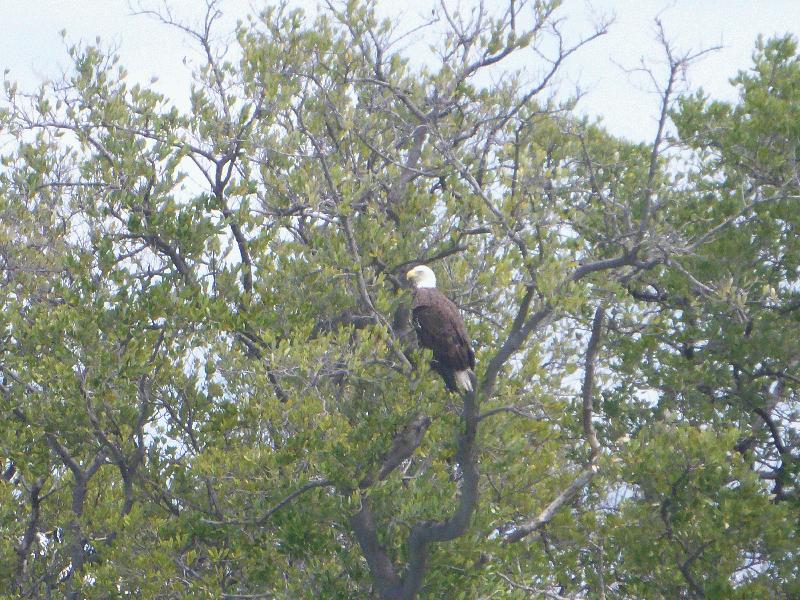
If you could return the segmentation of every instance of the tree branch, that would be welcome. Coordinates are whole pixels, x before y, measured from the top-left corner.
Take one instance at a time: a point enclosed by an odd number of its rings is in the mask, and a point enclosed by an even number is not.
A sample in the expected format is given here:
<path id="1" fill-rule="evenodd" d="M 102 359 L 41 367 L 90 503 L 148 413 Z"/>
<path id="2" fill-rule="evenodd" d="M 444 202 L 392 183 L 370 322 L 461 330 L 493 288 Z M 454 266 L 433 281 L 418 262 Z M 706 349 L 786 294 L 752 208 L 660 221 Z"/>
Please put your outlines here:
<path id="1" fill-rule="evenodd" d="M 515 527 L 506 537 L 504 543 L 510 543 L 515 542 L 538 530 L 549 522 L 560 508 L 569 501 L 584 487 L 589 483 L 598 470 L 597 465 L 591 465 L 590 467 L 582 471 L 570 485 L 565 489 L 543 510 L 535 518 Z"/>
<path id="2" fill-rule="evenodd" d="M 394 333 L 390 323 L 385 318 L 375 307 L 366 285 L 366 281 L 364 276 L 359 249 L 353 233 L 350 218 L 345 216 L 340 219 L 346 239 L 356 265 L 356 273 L 359 293 L 362 300 L 367 307 L 386 329 L 390 335 L 389 346 L 392 351 L 400 363 L 407 372 L 413 371 L 413 367 L 401 349 L 396 345 Z"/>
<path id="3" fill-rule="evenodd" d="M 422 442 L 432 419 L 425 415 L 418 415 L 394 438 L 391 448 L 382 457 L 382 464 L 376 473 L 367 475 L 359 484 L 360 488 L 364 489 L 371 486 L 377 481 L 382 481 L 405 460 L 410 457 Z"/>
<path id="4" fill-rule="evenodd" d="M 384 547 L 380 544 L 377 533 L 377 529 L 373 514 L 369 506 L 368 498 L 362 495 L 360 510 L 351 517 L 349 521 L 358 542 L 366 559 L 372 578 L 382 597 L 388 600 L 399 600 L 403 598 L 400 581 L 393 564 Z"/>
<path id="5" fill-rule="evenodd" d="M 593 402 L 593 394 L 596 359 L 604 316 L 604 310 L 602 306 L 598 306 L 595 313 L 590 340 L 587 348 L 585 362 L 585 369 L 582 393 L 583 405 L 583 425 L 585 437 L 590 447 L 590 464 L 596 464 L 600 451 L 600 445 L 592 422 Z"/>
<path id="6" fill-rule="evenodd" d="M 30 512 L 27 525 L 21 541 L 15 550 L 18 556 L 17 581 L 18 588 L 22 593 L 28 565 L 28 560 L 32 545 L 39 526 L 41 497 L 40 493 L 44 483 L 42 479 L 37 479 L 30 487 L 27 491 L 30 505 Z"/>
<path id="7" fill-rule="evenodd" d="M 465 534 L 478 501 L 478 481 L 477 458 L 475 444 L 477 433 L 478 415 L 478 395 L 474 391 L 462 395 L 464 430 L 460 438 L 456 458 L 462 477 L 458 506 L 451 517 L 441 522 L 421 523 L 413 526 L 408 542 L 408 555 L 410 559 L 403 581 L 403 598 L 413 598 L 419 591 L 426 568 L 429 543 L 448 541 Z"/>
<path id="8" fill-rule="evenodd" d="M 299 496 L 310 490 L 331 485 L 330 479 L 317 479 L 309 482 L 293 492 L 280 501 L 260 517 L 256 519 L 240 519 L 222 520 L 200 519 L 202 523 L 219 526 L 245 526 L 249 525 L 262 526 L 277 512 L 285 507 Z"/>
<path id="9" fill-rule="evenodd" d="M 585 370 L 582 391 L 583 408 L 582 415 L 582 423 L 586 440 L 590 447 L 590 459 L 589 464 L 566 489 L 561 492 L 537 517 L 521 525 L 515 526 L 505 539 L 506 543 L 518 541 L 547 524 L 561 507 L 575 496 L 584 486 L 588 484 L 599 470 L 597 463 L 601 448 L 592 421 L 595 366 L 599 345 L 604 316 L 604 309 L 599 305 L 595 312 L 590 339 L 587 348 L 585 362 Z"/>

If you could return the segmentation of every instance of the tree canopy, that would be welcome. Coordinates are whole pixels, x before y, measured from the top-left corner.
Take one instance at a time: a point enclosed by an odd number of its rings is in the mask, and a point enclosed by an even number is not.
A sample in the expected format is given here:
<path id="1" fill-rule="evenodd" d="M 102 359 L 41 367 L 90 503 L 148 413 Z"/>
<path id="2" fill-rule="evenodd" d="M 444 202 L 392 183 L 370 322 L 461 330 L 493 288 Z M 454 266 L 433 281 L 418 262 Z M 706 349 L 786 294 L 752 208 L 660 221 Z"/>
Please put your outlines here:
<path id="1" fill-rule="evenodd" d="M 285 5 L 243 19 L 226 49 L 218 36 L 220 8 L 210 0 L 204 22 L 191 28 L 165 9 L 141 12 L 189 39 L 199 51 L 188 110 L 129 78 L 118 57 L 100 43 L 69 47 L 72 66 L 62 79 L 25 91 L 7 79 L 0 109 L 0 411 L 0 598 L 738 598 L 799 598 L 800 436 L 797 401 L 800 382 L 800 58 L 795 37 L 759 40 L 751 64 L 731 73 L 739 98 L 728 104 L 682 86 L 682 75 L 702 53 L 683 53 L 658 29 L 664 64 L 647 69 L 661 101 L 656 135 L 648 144 L 619 139 L 584 117 L 553 87 L 564 60 L 607 30 L 609 22 L 581 35 L 559 19 L 558 1 L 523 1 L 461 14 L 444 1 L 416 33 L 433 49 L 424 61 L 410 58 L 402 25 L 377 19 L 371 1 L 351 0 L 309 15 Z M 405 272 L 419 263 L 435 269 L 441 289 L 461 307 L 477 355 L 477 391 L 448 394 L 411 328 Z M 504 66 L 522 56 L 525 73 Z"/>

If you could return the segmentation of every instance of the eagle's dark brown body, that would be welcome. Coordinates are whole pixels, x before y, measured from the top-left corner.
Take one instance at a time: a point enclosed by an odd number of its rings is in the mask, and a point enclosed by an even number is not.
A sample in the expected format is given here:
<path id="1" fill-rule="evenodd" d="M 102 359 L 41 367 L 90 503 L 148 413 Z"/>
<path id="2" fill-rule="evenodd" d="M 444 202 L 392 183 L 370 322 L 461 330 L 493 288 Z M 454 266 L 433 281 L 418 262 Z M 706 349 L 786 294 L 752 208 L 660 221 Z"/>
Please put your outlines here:
<path id="1" fill-rule="evenodd" d="M 423 287 L 414 289 L 412 306 L 413 322 L 418 336 L 419 344 L 433 351 L 433 360 L 431 365 L 443 378 L 449 391 L 459 390 L 458 379 L 458 373 L 466 372 L 459 377 L 470 377 L 475 365 L 475 358 L 464 323 L 456 305 L 437 289 Z"/>

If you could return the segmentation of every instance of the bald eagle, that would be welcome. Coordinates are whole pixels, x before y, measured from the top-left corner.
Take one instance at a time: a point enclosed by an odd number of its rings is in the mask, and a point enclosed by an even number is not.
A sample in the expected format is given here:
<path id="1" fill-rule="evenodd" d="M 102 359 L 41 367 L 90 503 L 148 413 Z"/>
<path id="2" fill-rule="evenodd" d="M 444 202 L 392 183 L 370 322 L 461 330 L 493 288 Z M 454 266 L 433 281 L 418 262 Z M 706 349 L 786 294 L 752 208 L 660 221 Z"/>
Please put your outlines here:
<path id="1" fill-rule="evenodd" d="M 422 265 L 409 270 L 406 276 L 414 288 L 412 308 L 413 322 L 421 346 L 433 351 L 433 359 L 431 365 L 442 377 L 448 390 L 455 392 L 472 392 L 475 363 L 475 357 L 463 321 L 455 304 L 436 288 L 436 278 L 434 272 L 426 266 Z"/>

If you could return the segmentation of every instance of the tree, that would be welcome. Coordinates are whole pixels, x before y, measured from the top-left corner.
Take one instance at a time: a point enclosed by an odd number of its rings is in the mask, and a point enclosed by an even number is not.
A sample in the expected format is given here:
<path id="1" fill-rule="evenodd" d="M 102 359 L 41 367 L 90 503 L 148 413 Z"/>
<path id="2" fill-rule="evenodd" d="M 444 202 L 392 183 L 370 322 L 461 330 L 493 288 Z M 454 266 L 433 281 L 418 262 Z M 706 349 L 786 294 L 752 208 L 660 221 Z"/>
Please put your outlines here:
<path id="1" fill-rule="evenodd" d="M 752 69 L 734 79 L 742 97 L 733 106 L 679 91 L 680 75 L 700 55 L 680 54 L 660 31 L 667 72 L 649 71 L 662 97 L 658 133 L 648 146 L 621 140 L 573 114 L 574 101 L 555 101 L 551 84 L 565 58 L 607 30 L 605 21 L 582 39 L 563 31 L 555 2 L 511 2 L 501 10 L 458 14 L 442 3 L 422 30 L 436 46 L 436 57 L 420 66 L 401 53 L 402 28 L 376 19 L 372 4 L 353 1 L 311 17 L 284 7 L 270 8 L 237 27 L 236 48 L 224 53 L 212 40 L 221 9 L 211 1 L 201 27 L 189 28 L 166 9 L 142 12 L 188 36 L 201 52 L 188 111 L 129 79 L 115 56 L 98 46 L 72 46 L 73 68 L 63 80 L 27 94 L 8 81 L 0 121 L 10 144 L 0 177 L 3 431 L 1 587 L 18 596 L 84 598 L 447 597 L 792 597 L 796 594 L 798 319 L 796 114 L 800 92 L 796 42 L 791 37 L 759 43 Z M 463 396 L 448 395 L 413 338 L 403 274 L 421 262 L 434 268 L 445 291 L 463 308 L 478 356 L 478 390 Z M 511 55 L 536 56 L 541 69 L 526 75 L 502 70 Z"/>

